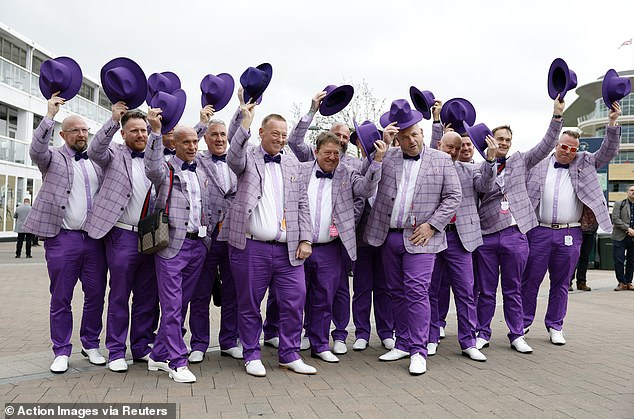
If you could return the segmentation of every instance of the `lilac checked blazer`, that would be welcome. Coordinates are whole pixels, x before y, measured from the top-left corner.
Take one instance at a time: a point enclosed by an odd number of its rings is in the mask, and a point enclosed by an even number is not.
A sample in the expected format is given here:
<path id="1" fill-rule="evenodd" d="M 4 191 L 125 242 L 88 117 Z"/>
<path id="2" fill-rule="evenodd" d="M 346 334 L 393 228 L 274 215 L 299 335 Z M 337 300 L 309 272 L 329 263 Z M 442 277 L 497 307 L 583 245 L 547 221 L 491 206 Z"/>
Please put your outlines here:
<path id="1" fill-rule="evenodd" d="M 72 158 L 65 150 L 65 145 L 55 148 L 49 148 L 49 142 L 53 133 L 54 121 L 45 117 L 34 132 L 32 142 L 30 146 L 30 154 L 32 161 L 36 163 L 43 176 L 43 184 L 34 202 L 32 210 L 26 220 L 24 226 L 24 230 L 43 238 L 55 237 L 60 231 L 73 181 L 74 172 Z M 103 178 L 102 169 L 93 163 L 100 185 Z M 95 134 L 94 141 L 106 135 L 103 128 Z"/>
<path id="2" fill-rule="evenodd" d="M 491 192 L 484 194 L 481 198 L 479 211 L 482 231 L 484 235 L 500 231 L 511 226 L 513 216 L 520 231 L 525 234 L 537 225 L 537 219 L 528 195 L 526 183 L 529 171 L 547 156 L 553 149 L 557 143 L 562 126 L 562 120 L 551 119 L 550 125 L 544 138 L 535 146 L 526 152 L 516 152 L 506 160 L 504 179 L 504 187 L 500 187 L 496 182 Z M 505 195 L 510 207 L 510 212 L 506 214 L 501 213 L 501 202 Z"/>
<path id="3" fill-rule="evenodd" d="M 248 144 L 250 134 L 240 126 L 235 134 L 228 152 L 227 159 L 228 166 L 238 175 L 238 183 L 237 194 L 231 207 L 228 220 L 229 234 L 228 243 L 239 249 L 244 249 L 246 245 L 246 235 L 249 216 L 257 205 L 262 194 L 263 178 L 265 167 L 264 154 L 260 146 L 253 146 Z M 286 231 L 289 260 L 292 266 L 303 265 L 304 259 L 296 259 L 295 254 L 300 241 L 312 241 L 312 229 L 307 191 L 307 187 L 302 180 L 301 167 L 297 159 L 284 153 L 281 160 L 284 189 L 284 206 L 286 221 Z"/>
<path id="4" fill-rule="evenodd" d="M 363 176 L 348 166 L 339 164 L 335 170 L 332 181 L 332 216 L 339 233 L 339 236 L 351 260 L 356 260 L 355 209 L 355 198 L 369 198 L 374 192 L 381 177 L 381 164 L 374 162 L 370 167 L 365 176 Z M 303 183 L 308 187 L 314 166 L 318 163 L 314 161 L 301 163 L 301 171 Z"/>
<path id="5" fill-rule="evenodd" d="M 104 237 L 121 217 L 130 200 L 132 192 L 132 160 L 129 148 L 124 144 L 111 144 L 112 138 L 119 128 L 119 123 L 115 123 L 111 118 L 102 127 L 105 135 L 95 137 L 88 147 L 88 154 L 91 160 L 104 170 L 104 179 L 99 192 L 95 197 L 92 210 L 87 219 L 85 229 L 90 237 L 97 239 Z"/>
<path id="6" fill-rule="evenodd" d="M 173 156 L 169 161 L 174 169 L 173 187 L 169 205 L 169 246 L 156 254 L 165 259 L 170 259 L 177 255 L 181 248 L 184 241 L 189 220 L 190 204 L 186 181 L 183 177 L 180 165 L 176 164 Z M 157 190 L 156 208 L 165 208 L 169 186 L 169 170 L 168 163 L 164 160 L 162 136 L 151 133 L 146 146 L 144 159 L 146 174 Z M 209 220 L 205 209 L 214 207 L 211 194 L 211 182 L 205 170 L 196 170 L 200 187 L 202 204 L 201 225 L 209 227 Z M 206 246 L 210 248 L 210 241 L 208 236 L 203 239 Z M 202 165 L 198 155 L 195 160 L 198 166 Z"/>
<path id="7" fill-rule="evenodd" d="M 230 208 L 237 192 L 237 177 L 233 171 L 229 169 L 230 181 L 230 187 L 225 191 L 223 175 L 218 169 L 218 163 L 214 163 L 212 159 L 212 155 L 209 151 L 205 151 L 198 161 L 201 165 L 201 169 L 205 170 L 210 181 L 210 190 L 212 207 L 205 208 L 209 221 L 209 227 L 207 231 L 207 236 L 211 239 L 215 227 L 219 222 L 224 222 L 225 218 L 230 211 Z M 224 223 L 216 239 L 222 241 L 227 241 L 228 237 L 228 228 Z"/>
<path id="8" fill-rule="evenodd" d="M 592 210 L 601 228 L 608 233 L 612 232 L 612 223 L 602 188 L 598 182 L 597 170 L 610 162 L 618 153 L 620 142 L 621 126 L 608 126 L 601 146 L 595 153 L 583 152 L 578 152 L 574 160 L 570 163 L 569 172 L 573 188 L 577 196 L 582 203 Z M 550 159 L 545 159 L 530 170 L 527 183 L 527 188 L 532 207 L 538 216 L 538 208 L 542 195 Z"/>
<path id="9" fill-rule="evenodd" d="M 413 213 L 416 217 L 418 225 L 428 223 L 437 230 L 426 246 L 414 246 L 409 240 L 415 227 L 408 225 L 403 232 L 404 246 L 408 253 L 437 253 L 447 248 L 446 236 L 444 229 L 458 208 L 462 196 L 460 182 L 453 163 L 448 155 L 424 146 L 420 169 L 417 177 L 413 201 Z M 376 199 L 370 213 L 365 231 L 364 240 L 372 246 L 381 246 L 387 237 L 394 200 L 396 196 L 403 169 L 403 160 L 401 148 L 391 147 L 383 158 L 382 176 L 379 184 Z"/>

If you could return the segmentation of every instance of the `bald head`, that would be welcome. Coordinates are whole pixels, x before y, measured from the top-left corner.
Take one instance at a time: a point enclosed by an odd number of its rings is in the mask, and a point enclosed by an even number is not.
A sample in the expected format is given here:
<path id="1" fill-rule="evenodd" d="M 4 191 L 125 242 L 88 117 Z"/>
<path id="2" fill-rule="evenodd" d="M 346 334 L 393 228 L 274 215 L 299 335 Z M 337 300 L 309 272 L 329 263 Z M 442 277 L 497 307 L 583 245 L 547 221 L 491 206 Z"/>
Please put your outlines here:
<path id="1" fill-rule="evenodd" d="M 332 124 L 330 131 L 339 139 L 343 153 L 345 153 L 347 149 L 351 133 L 350 130 L 346 124 L 341 122 L 336 122 Z"/>
<path id="2" fill-rule="evenodd" d="M 450 155 L 453 161 L 456 161 L 460 152 L 462 145 L 462 138 L 456 131 L 451 131 L 444 134 L 441 138 L 439 145 L 439 150 L 444 152 Z"/>
<path id="3" fill-rule="evenodd" d="M 174 130 L 174 135 L 173 139 L 176 152 L 176 156 L 185 162 L 191 162 L 195 159 L 198 148 L 198 139 L 196 131 L 193 128 L 185 126 L 177 126 Z"/>

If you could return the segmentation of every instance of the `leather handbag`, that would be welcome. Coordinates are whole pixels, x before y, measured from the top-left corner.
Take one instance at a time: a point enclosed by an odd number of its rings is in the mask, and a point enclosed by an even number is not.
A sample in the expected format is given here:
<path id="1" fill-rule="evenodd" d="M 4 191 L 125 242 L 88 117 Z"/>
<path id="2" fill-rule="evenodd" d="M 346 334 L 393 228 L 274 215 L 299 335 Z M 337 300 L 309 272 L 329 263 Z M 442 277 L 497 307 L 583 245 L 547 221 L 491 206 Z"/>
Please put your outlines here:
<path id="1" fill-rule="evenodd" d="M 169 208 L 169 204 L 172 190 L 174 171 L 172 166 L 168 163 L 170 175 L 169 174 L 170 183 L 165 208 L 161 208 L 156 210 L 149 215 L 147 215 L 149 207 L 151 187 L 146 196 L 138 225 L 138 233 L 139 237 L 138 248 L 138 252 L 146 254 L 153 254 L 168 247 L 169 243 L 169 226 L 168 222 Z"/>

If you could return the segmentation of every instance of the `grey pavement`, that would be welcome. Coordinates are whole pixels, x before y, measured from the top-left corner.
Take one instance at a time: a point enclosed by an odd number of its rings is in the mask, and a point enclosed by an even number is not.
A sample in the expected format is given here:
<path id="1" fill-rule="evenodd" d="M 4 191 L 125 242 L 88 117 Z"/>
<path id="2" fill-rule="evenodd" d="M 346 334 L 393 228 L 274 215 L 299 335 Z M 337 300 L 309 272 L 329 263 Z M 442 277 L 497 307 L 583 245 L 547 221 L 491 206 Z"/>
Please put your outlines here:
<path id="1" fill-rule="evenodd" d="M 127 373 L 111 373 L 104 367 L 93 366 L 79 353 L 78 314 L 81 310 L 81 292 L 78 284 L 73 303 L 75 326 L 69 372 L 61 375 L 50 374 L 49 367 L 53 359 L 48 328 L 48 283 L 43 247 L 33 248 L 33 259 L 14 259 L 14 243 L 0 243 L 0 406 L 9 403 L 75 402 L 80 403 L 176 403 L 177 418 L 313 417 L 398 418 L 416 417 L 461 418 L 486 417 L 519 418 L 634 418 L 634 291 L 613 292 L 616 282 L 612 271 L 590 270 L 588 283 L 592 292 L 571 291 L 565 330 L 568 343 L 564 347 L 550 344 L 542 321 L 547 301 L 547 280 L 540 291 L 537 318 L 526 338 L 535 352 L 525 356 L 510 349 L 501 307 L 496 310 L 491 347 L 483 350 L 489 361 L 479 364 L 462 356 L 456 338 L 455 312 L 452 304 L 448 319 L 447 338 L 443 340 L 436 355 L 428 359 L 428 372 L 415 378 L 408 374 L 408 359 L 384 364 L 377 359 L 384 352 L 377 337 L 373 334 L 368 350 L 352 352 L 354 326 L 350 324 L 349 351 L 338 364 L 328 364 L 310 357 L 309 351 L 302 352 L 303 359 L 318 369 L 318 375 L 303 376 L 278 368 L 276 350 L 263 347 L 262 359 L 268 371 L 265 379 L 246 375 L 242 362 L 219 355 L 218 346 L 219 309 L 212 307 L 212 345 L 203 363 L 190 366 L 199 381 L 193 384 L 178 384 L 169 379 L 166 372 L 148 372 L 145 364 L 131 364 Z"/>

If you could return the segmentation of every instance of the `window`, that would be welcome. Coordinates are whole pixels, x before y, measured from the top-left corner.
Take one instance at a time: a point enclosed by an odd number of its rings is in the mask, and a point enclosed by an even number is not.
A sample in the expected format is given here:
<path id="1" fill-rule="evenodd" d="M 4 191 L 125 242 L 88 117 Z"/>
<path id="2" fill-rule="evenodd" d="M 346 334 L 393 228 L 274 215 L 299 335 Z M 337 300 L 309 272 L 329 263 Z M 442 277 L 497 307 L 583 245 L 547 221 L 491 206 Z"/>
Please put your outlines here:
<path id="1" fill-rule="evenodd" d="M 41 58 L 37 55 L 33 55 L 32 62 L 32 67 L 31 69 L 33 73 L 38 75 L 40 74 L 40 70 L 42 63 L 46 60 L 45 58 Z"/>
<path id="2" fill-rule="evenodd" d="M 100 106 L 107 109 L 111 109 L 111 104 L 103 89 L 104 88 L 99 88 L 99 106 Z"/>
<path id="3" fill-rule="evenodd" d="M 26 50 L 17 46 L 13 43 L 6 39 L 0 37 L 1 49 L 1 56 L 6 59 L 22 67 L 26 68 Z"/>
<path id="4" fill-rule="evenodd" d="M 91 101 L 93 101 L 94 93 L 94 88 L 90 86 L 85 83 L 82 83 L 80 90 L 79 89 L 78 95 L 87 99 Z"/>

